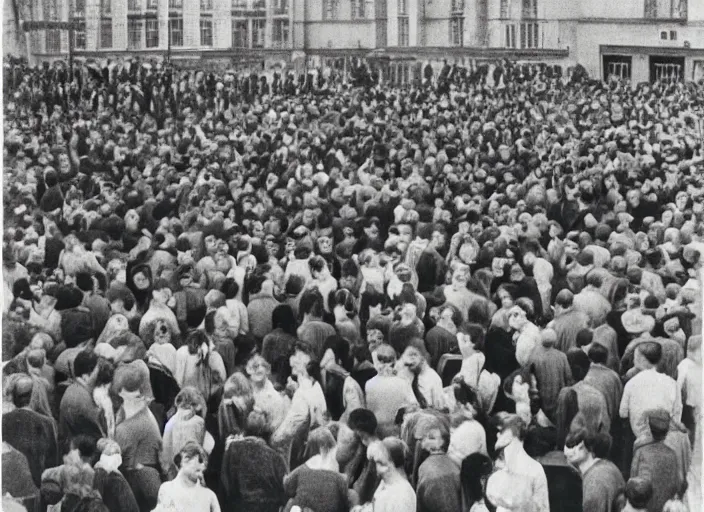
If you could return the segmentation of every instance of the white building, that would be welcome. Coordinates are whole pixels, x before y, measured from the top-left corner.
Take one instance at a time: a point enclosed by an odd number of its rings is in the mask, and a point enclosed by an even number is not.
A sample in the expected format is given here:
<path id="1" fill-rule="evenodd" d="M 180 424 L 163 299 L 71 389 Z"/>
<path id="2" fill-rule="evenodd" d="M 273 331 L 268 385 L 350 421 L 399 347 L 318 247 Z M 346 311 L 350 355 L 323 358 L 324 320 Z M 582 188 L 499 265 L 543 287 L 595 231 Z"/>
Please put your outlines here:
<path id="1" fill-rule="evenodd" d="M 546 62 L 569 67 L 579 63 L 595 78 L 616 74 L 638 82 L 672 75 L 688 80 L 704 76 L 704 0 L 443 0 L 26 0 L 19 15 L 20 20 L 74 22 L 73 52 L 76 57 L 167 56 L 183 65 L 263 67 L 295 64 L 346 66 L 351 58 L 366 57 L 380 64 L 386 78 L 403 83 L 417 78 L 426 62 L 440 68 L 444 59 L 458 63 L 500 58 Z M 36 60 L 66 59 L 70 50 L 68 30 L 41 30 L 29 32 L 29 54 Z M 5 0 L 5 53 L 21 52 L 24 35 L 8 28 L 8 4 L 17 4 L 16 0 Z"/>

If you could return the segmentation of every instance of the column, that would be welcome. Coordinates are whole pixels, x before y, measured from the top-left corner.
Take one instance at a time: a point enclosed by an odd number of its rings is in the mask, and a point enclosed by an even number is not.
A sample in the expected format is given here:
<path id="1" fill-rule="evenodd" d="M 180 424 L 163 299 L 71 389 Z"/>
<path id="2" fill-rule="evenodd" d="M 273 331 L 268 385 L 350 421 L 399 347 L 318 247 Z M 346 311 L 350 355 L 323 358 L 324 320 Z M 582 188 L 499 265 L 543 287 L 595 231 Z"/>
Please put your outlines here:
<path id="1" fill-rule="evenodd" d="M 230 48 L 232 43 L 232 27 L 231 0 L 213 0 L 213 47 L 221 49 Z"/>
<path id="2" fill-rule="evenodd" d="M 127 10 L 127 1 L 121 1 L 113 0 L 111 6 L 112 10 L 113 32 L 113 49 L 118 50 L 126 50 L 128 45 L 128 33 Z"/>
<path id="3" fill-rule="evenodd" d="M 101 9 L 100 0 L 86 0 L 85 7 L 85 23 L 86 43 L 85 47 L 86 51 L 93 51 L 100 48 L 100 36 Z"/>
<path id="4" fill-rule="evenodd" d="M 266 20 L 265 23 L 265 35 L 264 48 L 272 48 L 273 32 L 273 27 L 274 23 L 273 18 L 273 0 L 266 0 L 265 5 Z"/>
<path id="5" fill-rule="evenodd" d="M 200 47 L 200 0 L 183 0 L 183 9 L 182 13 L 183 17 L 183 27 L 184 31 L 183 40 L 183 47 L 190 48 Z"/>
<path id="6" fill-rule="evenodd" d="M 419 22 L 419 7 L 418 3 L 423 0 L 409 0 L 408 3 L 409 27 L 409 46 L 414 47 L 418 46 L 418 31 L 420 23 Z"/>
<path id="7" fill-rule="evenodd" d="M 162 49 L 165 50 L 168 48 L 169 36 L 168 32 L 169 26 L 168 20 L 169 10 L 169 0 L 159 0 L 157 7 L 157 15 L 159 30 L 159 43 L 158 48 L 150 50 Z"/>
<path id="8" fill-rule="evenodd" d="M 70 5 L 70 0 L 57 0 L 59 12 L 59 21 L 69 21 Z M 62 54 L 68 55 L 69 49 L 69 30 L 60 30 L 60 49 Z"/>
<path id="9" fill-rule="evenodd" d="M 398 31 L 398 0 L 391 0 L 387 2 L 387 46 L 392 47 L 397 47 L 399 42 Z"/>

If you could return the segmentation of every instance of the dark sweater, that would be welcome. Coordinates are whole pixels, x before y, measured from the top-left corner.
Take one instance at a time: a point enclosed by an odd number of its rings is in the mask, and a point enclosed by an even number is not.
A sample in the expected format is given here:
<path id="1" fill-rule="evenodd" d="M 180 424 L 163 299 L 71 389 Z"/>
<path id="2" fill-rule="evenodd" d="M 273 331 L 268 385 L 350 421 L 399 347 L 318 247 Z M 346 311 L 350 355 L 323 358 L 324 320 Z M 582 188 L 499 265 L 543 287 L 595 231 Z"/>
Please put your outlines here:
<path id="1" fill-rule="evenodd" d="M 293 498 L 292 504 L 297 505 L 304 509 L 308 507 L 316 512 L 348 512 L 348 492 L 346 480 L 341 474 L 327 470 L 310 469 L 307 465 L 302 465 L 284 478 L 284 487 L 287 495 Z"/>
<path id="2" fill-rule="evenodd" d="M 614 502 L 616 498 L 625 488 L 625 483 L 620 471 L 613 463 L 607 460 L 599 460 L 590 468 L 586 472 L 583 476 L 583 510 L 586 512 L 611 512 L 617 510 L 616 506 Z"/>
<path id="3" fill-rule="evenodd" d="M 461 510 L 460 469 L 446 454 L 430 455 L 421 465 L 418 472 L 418 480 L 416 492 L 417 496 L 417 512 L 453 512 Z"/>
<path id="4" fill-rule="evenodd" d="M 94 489 L 98 491 L 102 497 L 104 504 L 110 512 L 139 512 L 139 508 L 133 492 L 125 478 L 118 472 L 107 472 L 101 468 L 96 468 L 93 485 Z"/>
<path id="5" fill-rule="evenodd" d="M 80 383 L 76 382 L 70 385 L 66 390 L 61 400 L 59 418 L 59 438 L 64 448 L 68 448 L 69 440 L 79 434 L 89 435 L 97 439 L 103 437 L 104 430 L 101 411 L 94 402 L 90 391 Z"/>
<path id="6" fill-rule="evenodd" d="M 653 494 L 647 508 L 649 512 L 661 512 L 664 505 L 668 500 L 672 499 L 679 490 L 681 484 L 679 476 L 677 456 L 674 451 L 662 442 L 653 442 L 644 445 L 635 450 L 631 467 L 630 477 L 641 477 L 651 480 L 653 487 Z"/>
<path id="7" fill-rule="evenodd" d="M 56 466 L 59 461 L 59 455 L 56 425 L 53 419 L 40 414 L 28 409 L 17 409 L 2 416 L 2 436 L 4 441 L 23 454 L 27 459 L 34 483 L 38 488 L 41 484 L 41 474 L 45 469 Z"/>
<path id="8" fill-rule="evenodd" d="M 220 477 L 221 481 L 223 511 L 278 512 L 280 507 L 286 503 L 286 496 L 284 491 L 283 480 L 286 473 L 286 465 L 282 456 L 276 451 L 268 446 L 262 439 L 250 437 L 229 442 L 224 455 Z"/>
<path id="9" fill-rule="evenodd" d="M 430 363 L 433 368 L 437 368 L 437 365 L 440 359 L 443 354 L 454 353 L 458 353 L 458 344 L 456 336 L 442 327 L 440 326 L 435 326 L 426 333 L 425 345 L 430 355 L 431 359 Z"/>

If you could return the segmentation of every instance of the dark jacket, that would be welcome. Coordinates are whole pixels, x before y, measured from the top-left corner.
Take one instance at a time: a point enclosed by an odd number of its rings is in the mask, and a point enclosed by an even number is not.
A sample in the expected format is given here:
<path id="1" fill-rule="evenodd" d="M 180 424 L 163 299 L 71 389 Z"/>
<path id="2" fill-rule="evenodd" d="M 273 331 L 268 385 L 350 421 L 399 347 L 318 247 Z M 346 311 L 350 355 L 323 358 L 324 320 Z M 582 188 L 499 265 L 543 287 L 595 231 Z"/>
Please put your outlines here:
<path id="1" fill-rule="evenodd" d="M 56 424 L 54 420 L 28 409 L 23 408 L 12 411 L 3 415 L 2 420 L 2 436 L 4 441 L 23 454 L 27 459 L 34 483 L 38 488 L 41 484 L 41 475 L 45 469 L 59 465 L 59 453 Z"/>

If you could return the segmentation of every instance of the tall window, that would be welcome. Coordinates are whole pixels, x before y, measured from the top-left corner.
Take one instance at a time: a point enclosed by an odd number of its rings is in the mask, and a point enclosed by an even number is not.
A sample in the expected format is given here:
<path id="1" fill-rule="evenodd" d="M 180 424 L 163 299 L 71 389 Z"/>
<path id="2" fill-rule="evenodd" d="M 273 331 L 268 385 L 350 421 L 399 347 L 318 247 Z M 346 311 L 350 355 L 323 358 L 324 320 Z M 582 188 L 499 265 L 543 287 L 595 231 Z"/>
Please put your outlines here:
<path id="1" fill-rule="evenodd" d="M 100 48 L 112 48 L 113 44 L 112 25 L 112 18 L 106 18 L 101 20 L 100 27 Z"/>
<path id="2" fill-rule="evenodd" d="M 289 45 L 289 32 L 290 34 L 289 19 L 278 19 L 274 21 L 272 39 L 272 43 L 274 47 L 279 48 L 287 48 Z"/>
<path id="3" fill-rule="evenodd" d="M 263 48 L 265 43 L 265 35 L 266 19 L 252 19 L 252 48 Z"/>
<path id="4" fill-rule="evenodd" d="M 323 10 L 322 15 L 324 20 L 327 19 L 337 19 L 338 15 L 338 0 L 322 0 L 322 6 Z"/>
<path id="5" fill-rule="evenodd" d="M 537 0 L 522 0 L 522 18 L 535 19 L 537 18 Z"/>
<path id="6" fill-rule="evenodd" d="M 200 7 L 201 11 L 212 11 L 213 9 L 213 0 L 200 0 Z"/>
<path id="7" fill-rule="evenodd" d="M 74 45 L 75 49 L 86 49 L 86 24 L 84 20 L 74 20 L 75 24 L 74 31 Z"/>
<path id="8" fill-rule="evenodd" d="M 169 8 L 172 9 L 179 9 L 183 8 L 183 0 L 169 0 Z"/>
<path id="9" fill-rule="evenodd" d="M 516 31 L 516 25 L 510 24 L 505 26 L 505 47 L 510 48 L 517 48 Z"/>
<path id="10" fill-rule="evenodd" d="M 398 9 L 398 15 L 408 15 L 408 1 L 406 0 L 398 0 L 398 6 L 397 11 Z"/>
<path id="11" fill-rule="evenodd" d="M 645 0 L 644 4 L 645 12 L 644 14 L 646 18 L 657 18 L 657 0 Z"/>
<path id="12" fill-rule="evenodd" d="M 73 11 L 71 14 L 72 17 L 76 17 L 83 18 L 85 17 L 85 0 L 74 0 L 73 7 Z"/>
<path id="13" fill-rule="evenodd" d="M 112 2 L 111 0 L 101 0 L 101 15 L 104 16 L 109 16 L 113 13 L 112 12 L 111 6 Z"/>
<path id="14" fill-rule="evenodd" d="M 213 20 L 209 18 L 203 19 L 203 17 L 200 21 L 200 42 L 201 46 L 209 47 L 213 45 Z"/>
<path id="15" fill-rule="evenodd" d="M 398 16 L 398 47 L 409 47 L 409 20 L 408 16 Z"/>
<path id="16" fill-rule="evenodd" d="M 52 54 L 57 54 L 61 52 L 61 44 L 60 31 L 58 30 L 52 29 L 46 31 L 46 52 Z"/>
<path id="17" fill-rule="evenodd" d="M 232 39 L 232 48 L 249 48 L 248 37 L 248 24 L 247 20 L 233 20 Z"/>
<path id="18" fill-rule="evenodd" d="M 169 18 L 169 33 L 170 43 L 172 47 L 178 47 L 183 46 L 183 18 L 179 17 Z"/>
<path id="19" fill-rule="evenodd" d="M 508 19 L 510 16 L 510 0 L 500 0 L 500 18 L 503 19 Z"/>
<path id="20" fill-rule="evenodd" d="M 151 18 L 146 20 L 146 26 L 145 30 L 146 34 L 146 48 L 153 48 L 158 47 L 159 43 L 159 33 L 158 20 Z"/>
<path id="21" fill-rule="evenodd" d="M 451 9 L 452 13 L 463 13 L 464 11 L 465 4 L 464 0 L 452 0 Z"/>
<path id="22" fill-rule="evenodd" d="M 531 49 L 539 47 L 539 23 L 521 23 L 520 28 L 520 33 L 521 49 Z"/>
<path id="23" fill-rule="evenodd" d="M 273 7 L 274 15 L 288 15 L 289 9 L 289 0 L 271 0 L 271 2 Z"/>
<path id="24" fill-rule="evenodd" d="M 365 6 L 366 0 L 351 0 L 351 19 L 365 19 Z"/>
<path id="25" fill-rule="evenodd" d="M 128 0 L 128 12 L 134 12 L 141 11 L 142 7 L 142 0 Z"/>
<path id="26" fill-rule="evenodd" d="M 247 0 L 232 0 L 232 10 L 246 10 L 247 8 Z"/>
<path id="27" fill-rule="evenodd" d="M 155 10 L 158 8 L 158 4 L 159 0 L 146 0 L 146 5 L 148 10 Z"/>
<path id="28" fill-rule="evenodd" d="M 453 16 L 450 20 L 450 44 L 454 46 L 463 46 L 463 40 L 464 17 L 458 16 Z"/>
<path id="29" fill-rule="evenodd" d="M 128 18 L 128 49 L 142 49 L 142 36 L 143 24 L 141 19 L 135 18 Z"/>

